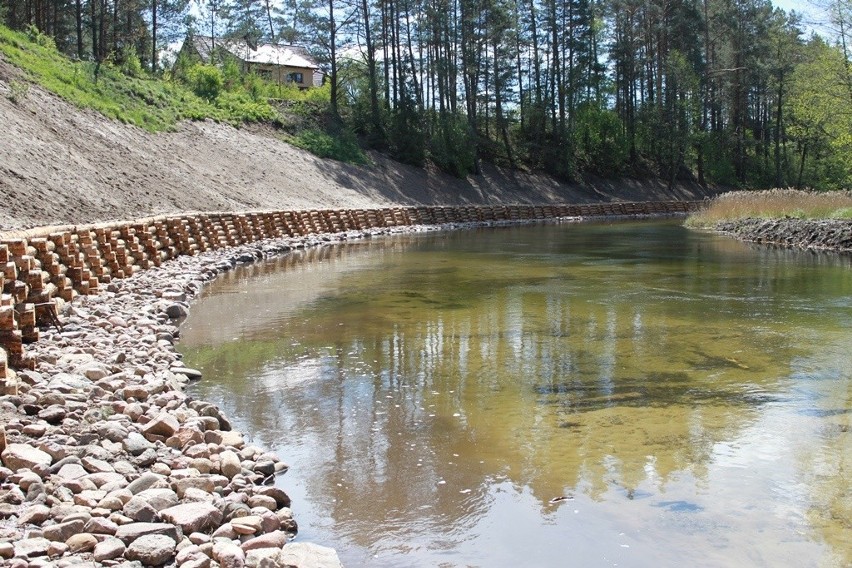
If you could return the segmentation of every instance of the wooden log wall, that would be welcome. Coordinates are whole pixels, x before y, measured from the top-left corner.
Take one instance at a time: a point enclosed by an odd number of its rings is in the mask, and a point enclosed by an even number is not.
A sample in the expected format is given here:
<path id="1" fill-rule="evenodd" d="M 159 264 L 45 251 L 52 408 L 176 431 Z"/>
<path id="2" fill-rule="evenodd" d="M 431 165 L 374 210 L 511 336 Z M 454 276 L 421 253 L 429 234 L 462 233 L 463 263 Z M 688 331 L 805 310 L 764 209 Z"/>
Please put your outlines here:
<path id="1" fill-rule="evenodd" d="M 578 205 L 516 205 L 437 207 L 401 207 L 378 209 L 285 211 L 254 213 L 211 213 L 146 219 L 116 224 L 38 229 L 0 235 L 0 393 L 5 389 L 9 368 L 32 368 L 36 362 L 25 355 L 24 344 L 39 340 L 39 327 L 57 324 L 62 305 L 80 295 L 96 294 L 101 286 L 115 278 L 121 279 L 180 255 L 193 255 L 206 251 L 273 238 L 403 226 L 502 221 L 544 220 L 565 217 L 596 217 L 687 213 L 701 208 L 702 202 L 642 202 L 638 203 L 605 203 Z"/>

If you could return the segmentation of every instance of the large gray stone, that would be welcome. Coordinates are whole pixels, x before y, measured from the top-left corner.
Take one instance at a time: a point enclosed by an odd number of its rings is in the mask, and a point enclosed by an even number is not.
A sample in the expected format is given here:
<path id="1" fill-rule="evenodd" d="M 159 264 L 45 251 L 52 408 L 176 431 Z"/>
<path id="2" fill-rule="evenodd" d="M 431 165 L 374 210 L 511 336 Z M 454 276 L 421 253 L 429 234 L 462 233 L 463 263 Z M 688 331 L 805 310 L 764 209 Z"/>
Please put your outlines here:
<path id="1" fill-rule="evenodd" d="M 194 532 L 205 532 L 219 525 L 222 520 L 222 513 L 217 507 L 210 503 L 206 502 L 194 502 L 182 504 L 160 511 L 160 518 L 181 528 L 184 534 L 190 534 Z"/>
<path id="2" fill-rule="evenodd" d="M 50 381 L 47 386 L 48 390 L 61 393 L 67 394 L 86 391 L 91 388 L 92 382 L 84 376 L 75 374 L 57 373 Z"/>
<path id="3" fill-rule="evenodd" d="M 130 432 L 121 442 L 124 449 L 131 455 L 138 456 L 147 450 L 153 448 L 153 445 L 138 432 Z"/>
<path id="4" fill-rule="evenodd" d="M 19 516 L 18 525 L 34 524 L 39 525 L 49 518 L 50 514 L 50 509 L 46 505 L 40 504 L 28 506 Z"/>
<path id="5" fill-rule="evenodd" d="M 96 473 L 88 474 L 86 478 L 94 483 L 99 488 L 106 486 L 117 487 L 123 487 L 128 485 L 126 478 L 120 474 L 113 472 L 104 472 L 102 473 Z"/>
<path id="6" fill-rule="evenodd" d="M 167 536 L 177 543 L 180 537 L 176 526 L 168 523 L 144 523 L 138 522 L 119 526 L 115 534 L 116 537 L 126 544 L 130 544 L 140 537 L 148 535 L 160 535 Z"/>
<path id="7" fill-rule="evenodd" d="M 128 435 L 129 431 L 124 427 L 122 425 L 115 422 L 102 422 L 96 426 L 96 431 L 100 437 L 115 443 L 121 443 Z"/>
<path id="8" fill-rule="evenodd" d="M 118 528 L 118 524 L 107 518 L 103 517 L 94 517 L 89 520 L 84 528 L 85 531 L 93 534 L 108 535 L 114 535 Z"/>
<path id="9" fill-rule="evenodd" d="M 126 550 L 126 546 L 120 539 L 112 537 L 101 542 L 96 545 L 93 552 L 95 562 L 102 562 L 106 560 L 111 560 L 121 558 L 124 554 Z"/>
<path id="10" fill-rule="evenodd" d="M 279 553 L 279 550 L 275 548 L 259 548 L 246 551 L 246 555 L 245 568 L 279 568 L 276 562 L 276 559 Z"/>
<path id="11" fill-rule="evenodd" d="M 39 537 L 32 538 L 28 538 L 16 541 L 14 544 L 14 556 L 26 558 L 40 556 L 45 556 L 51 545 L 51 541 L 45 538 Z"/>
<path id="12" fill-rule="evenodd" d="M 213 559 L 217 561 L 221 568 L 243 568 L 245 565 L 245 552 L 237 545 L 229 540 L 224 539 L 221 541 L 214 543 L 213 552 Z"/>
<path id="13" fill-rule="evenodd" d="M 128 484 L 127 489 L 134 495 L 152 487 L 156 483 L 164 478 L 163 476 L 149 472 L 145 472 L 140 477 Z"/>
<path id="14" fill-rule="evenodd" d="M 168 536 L 155 534 L 150 534 L 139 537 L 129 545 L 125 553 L 125 557 L 130 560 L 137 560 L 145 565 L 154 566 L 158 566 L 163 564 L 174 556 L 176 542 Z"/>
<path id="15" fill-rule="evenodd" d="M 80 519 L 75 519 L 50 526 L 43 527 L 43 536 L 47 539 L 51 541 L 66 542 L 71 536 L 82 532 L 87 522 Z"/>
<path id="16" fill-rule="evenodd" d="M 70 551 L 73 553 L 81 553 L 93 551 L 98 542 L 97 538 L 93 534 L 87 533 L 80 533 L 71 536 L 65 543 Z"/>
<path id="17" fill-rule="evenodd" d="M 149 523 L 158 520 L 157 512 L 145 499 L 135 496 L 126 503 L 122 509 L 122 514 L 127 517 L 135 521 Z"/>
<path id="18" fill-rule="evenodd" d="M 138 493 L 133 499 L 144 499 L 154 510 L 159 511 L 177 505 L 179 501 L 177 494 L 169 488 L 151 488 Z"/>
<path id="19" fill-rule="evenodd" d="M 187 377 L 189 380 L 194 381 L 200 380 L 202 377 L 201 371 L 195 369 L 183 367 L 175 367 L 171 368 L 171 372 L 177 374 L 181 374 Z"/>
<path id="20" fill-rule="evenodd" d="M 288 541 L 288 537 L 286 533 L 282 531 L 275 531 L 261 535 L 246 541 L 241 544 L 241 548 L 246 552 L 253 550 L 264 548 L 282 548 Z"/>
<path id="21" fill-rule="evenodd" d="M 111 473 L 115 471 L 114 467 L 107 461 L 87 456 L 88 457 L 83 457 L 81 461 L 84 468 L 89 472 L 93 474 L 104 473 Z"/>
<path id="22" fill-rule="evenodd" d="M 230 479 L 241 472 L 241 462 L 239 457 L 233 450 L 226 450 L 220 453 L 220 470 L 223 475 Z"/>
<path id="23" fill-rule="evenodd" d="M 173 485 L 179 497 L 182 498 L 188 488 L 195 488 L 210 493 L 214 492 L 215 486 L 213 479 L 207 475 L 197 476 L 174 480 Z"/>
<path id="24" fill-rule="evenodd" d="M 0 455 L 0 459 L 5 466 L 14 471 L 22 469 L 32 469 L 39 466 L 44 467 L 49 466 L 52 462 L 51 456 L 45 452 L 26 444 L 13 443 L 7 445 L 6 449 Z"/>
<path id="25" fill-rule="evenodd" d="M 62 405 L 51 405 L 38 412 L 38 418 L 50 424 L 55 425 L 60 424 L 65 418 L 67 414 L 67 410 Z"/>
<path id="26" fill-rule="evenodd" d="M 179 303 L 175 303 L 170 305 L 166 308 L 166 313 L 170 319 L 179 319 L 187 316 L 188 312 L 187 308 L 183 305 Z"/>
<path id="27" fill-rule="evenodd" d="M 64 480 L 71 480 L 78 479 L 89 474 L 83 467 L 83 466 L 77 463 L 67 463 L 60 468 L 56 475 Z"/>
<path id="28" fill-rule="evenodd" d="M 284 490 L 274 486 L 266 486 L 262 487 L 256 487 L 254 490 L 255 494 L 271 497 L 274 499 L 278 507 L 290 507 L 291 503 L 291 500 Z"/>
<path id="29" fill-rule="evenodd" d="M 167 413 L 162 413 L 142 427 L 142 433 L 147 436 L 160 436 L 167 438 L 175 434 L 181 425 L 175 417 Z"/>
<path id="30" fill-rule="evenodd" d="M 276 559 L 276 565 L 282 567 L 295 566 L 299 568 L 343 568 L 338 556 L 334 549 L 310 543 L 301 542 L 287 543 L 281 550 Z"/>

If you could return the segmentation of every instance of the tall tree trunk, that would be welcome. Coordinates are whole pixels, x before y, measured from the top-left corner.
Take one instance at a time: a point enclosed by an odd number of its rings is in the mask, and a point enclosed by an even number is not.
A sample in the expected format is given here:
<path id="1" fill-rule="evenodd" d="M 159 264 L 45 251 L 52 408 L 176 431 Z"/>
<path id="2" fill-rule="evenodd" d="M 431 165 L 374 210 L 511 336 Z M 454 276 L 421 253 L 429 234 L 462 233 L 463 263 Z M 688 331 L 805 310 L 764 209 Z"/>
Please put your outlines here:
<path id="1" fill-rule="evenodd" d="M 83 23 L 82 4 L 82 0 L 75 0 L 75 14 L 76 34 L 77 56 L 79 60 L 82 60 L 84 56 Z"/>
<path id="2" fill-rule="evenodd" d="M 417 102 L 418 109 L 422 112 L 423 108 L 423 100 L 422 87 L 417 78 L 418 74 L 412 43 L 410 21 L 410 11 L 406 6 L 405 18 L 407 41 L 409 63 L 411 68 L 411 76 L 415 91 L 415 98 Z"/>
<path id="3" fill-rule="evenodd" d="M 372 39 L 368 0 L 362 0 L 362 7 L 365 29 L 365 36 L 367 51 L 368 74 L 371 118 L 372 128 L 373 144 L 379 143 L 384 141 L 384 134 L 382 130 L 378 97 L 378 87 L 376 73 L 376 65 L 374 47 Z"/>
<path id="4" fill-rule="evenodd" d="M 274 41 L 276 37 L 273 25 L 273 17 L 271 12 L 272 8 L 270 0 L 265 0 L 265 8 L 269 30 L 269 34 L 270 41 Z M 295 10 L 294 12 L 294 31 L 295 29 Z"/>
<path id="5" fill-rule="evenodd" d="M 98 36 L 98 25 L 97 10 L 98 0 L 90 0 L 89 4 L 90 10 L 90 21 L 92 45 L 92 55 L 96 62 L 101 62 L 100 51 L 100 44 Z"/>
<path id="6" fill-rule="evenodd" d="M 152 0 L 152 13 L 151 40 L 152 46 L 151 57 L 151 69 L 152 73 L 156 73 L 158 64 L 158 2 L 157 0 Z"/>
<path id="7" fill-rule="evenodd" d="M 800 164 L 797 182 L 797 188 L 802 189 L 804 167 L 807 154 L 807 142 L 803 142 L 802 149 L 800 160 Z"/>
<path id="8" fill-rule="evenodd" d="M 480 154 L 477 118 L 477 100 L 478 70 L 475 66 L 475 55 L 474 50 L 478 48 L 475 43 L 473 17 L 476 10 L 472 5 L 472 0 L 461 0 L 460 5 L 461 35 L 461 43 L 459 48 L 461 52 L 461 67 L 464 86 L 468 125 L 473 146 L 474 166 L 474 173 L 478 175 L 482 172 L 479 160 Z"/>
<path id="9" fill-rule="evenodd" d="M 500 59 L 498 49 L 498 42 L 496 36 L 493 44 L 494 60 L 494 71 L 495 113 L 495 117 L 499 134 L 503 140 L 504 146 L 509 164 L 513 169 L 515 165 L 513 155 L 506 124 L 504 119 L 502 102 L 503 94 L 502 76 L 500 72 Z"/>
<path id="10" fill-rule="evenodd" d="M 782 68 L 780 72 L 777 96 L 776 119 L 774 132 L 775 144 L 774 151 L 775 173 L 775 186 L 779 188 L 783 186 L 783 182 L 781 162 L 781 138 L 783 115 L 783 104 L 782 104 L 784 80 L 784 72 Z"/>
<path id="11" fill-rule="evenodd" d="M 335 0 L 329 0 L 328 4 L 329 8 L 329 34 L 331 74 L 330 81 L 330 100 L 332 119 L 336 122 L 340 120 L 338 101 L 338 79 L 336 53 L 336 24 L 334 16 L 334 4 Z"/>

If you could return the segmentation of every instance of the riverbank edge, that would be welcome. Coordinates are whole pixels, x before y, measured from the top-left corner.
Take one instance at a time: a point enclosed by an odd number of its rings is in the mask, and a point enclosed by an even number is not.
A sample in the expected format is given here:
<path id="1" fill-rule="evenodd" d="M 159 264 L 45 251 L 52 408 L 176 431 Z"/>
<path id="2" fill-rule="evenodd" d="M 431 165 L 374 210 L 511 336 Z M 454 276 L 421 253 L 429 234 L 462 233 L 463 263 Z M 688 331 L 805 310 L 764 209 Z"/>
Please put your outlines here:
<path id="1" fill-rule="evenodd" d="M 184 368 L 173 346 L 179 335 L 178 324 L 188 312 L 189 302 L 213 279 L 237 266 L 279 256 L 298 249 L 396 233 L 467 229 L 551 222 L 603 221 L 681 216 L 692 206 L 677 205 L 675 212 L 592 215 L 406 225 L 261 239 L 245 244 L 179 256 L 123 279 L 114 279 L 96 294 L 79 296 L 62 309 L 63 329 L 45 329 L 40 340 L 31 346 L 31 359 L 39 367 L 7 375 L 0 407 L 6 426 L 0 437 L 4 457 L 0 472 L 6 507 L 0 510 L 0 556 L 15 566 L 71 566 L 86 560 L 105 567 L 144 561 L 134 541 L 167 533 L 173 542 L 163 562 L 190 567 L 257 565 L 264 558 L 282 567 L 295 559 L 302 568 L 340 566 L 335 553 L 323 547 L 288 541 L 281 528 L 296 528 L 289 511 L 289 499 L 260 485 L 272 462 L 273 474 L 287 469 L 279 459 L 243 442 L 241 434 L 231 433 L 227 418 L 209 404 L 188 399 L 182 388 L 196 373 Z M 235 507 L 203 531 L 189 532 L 199 520 L 176 519 L 173 507 L 198 508 L 187 496 L 187 489 L 201 489 L 208 497 L 192 491 L 192 498 L 224 510 L 234 503 L 264 505 Z M 84 482 L 106 471 L 91 471 L 103 452 L 92 448 L 99 447 L 121 459 L 124 479 L 90 487 Z M 237 520 L 243 517 L 261 517 L 268 525 L 251 532 Z M 10 461 L 8 449 L 34 456 L 30 462 Z M 148 491 L 172 492 L 179 501 L 156 499 Z M 236 454 L 239 465 L 226 476 L 223 467 Z M 110 433 L 110 424 L 126 429 L 125 440 Z M 138 527 L 144 534 L 122 529 L 142 523 L 161 527 Z M 103 409 L 108 419 L 95 418 L 92 409 Z M 40 506 L 38 519 L 25 511 Z M 143 448 L 127 442 L 140 443 L 140 436 L 150 444 Z M 278 519 L 277 523 L 262 511 L 267 508 Z M 256 456 L 265 456 L 260 473 Z"/>
<path id="2" fill-rule="evenodd" d="M 844 220 L 826 219 L 818 220 L 787 218 L 773 219 L 745 218 L 718 222 L 712 227 L 715 232 L 731 236 L 739 240 L 764 245 L 777 246 L 817 251 L 828 251 L 840 253 L 852 253 L 852 220 Z"/>

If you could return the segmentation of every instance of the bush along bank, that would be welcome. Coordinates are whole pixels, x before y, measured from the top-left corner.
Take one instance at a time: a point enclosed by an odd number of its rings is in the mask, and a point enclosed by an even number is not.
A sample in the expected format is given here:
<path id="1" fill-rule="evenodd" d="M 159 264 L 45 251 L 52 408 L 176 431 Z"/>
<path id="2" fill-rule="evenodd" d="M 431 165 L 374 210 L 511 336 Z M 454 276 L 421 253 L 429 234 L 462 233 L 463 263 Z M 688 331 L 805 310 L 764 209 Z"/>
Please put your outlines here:
<path id="1" fill-rule="evenodd" d="M 174 347 L 181 319 L 188 313 L 188 302 L 212 279 L 236 266 L 302 248 L 392 232 L 423 230 L 422 226 L 384 223 L 382 227 L 326 234 L 254 239 L 264 231 L 253 231 L 250 244 L 200 250 L 217 237 L 222 244 L 233 229 L 210 233 L 204 226 L 183 241 L 156 241 L 167 249 L 188 246 L 190 251 L 160 263 L 149 259 L 148 269 L 113 271 L 97 284 L 98 294 L 77 295 L 64 305 L 57 320 L 40 330 L 40 340 L 28 346 L 27 367 L 7 372 L 0 403 L 0 558 L 8 566 L 29 567 L 91 565 L 112 566 L 171 565 L 190 568 L 259 566 L 340 567 L 339 559 L 333 549 L 291 540 L 297 528 L 286 492 L 275 484 L 276 477 L 288 469 L 279 457 L 251 444 L 231 428 L 226 416 L 211 404 L 190 399 L 182 388 L 199 373 L 185 367 Z M 523 222 L 511 220 L 480 221 L 465 226 Z M 93 253 L 89 258 L 90 271 L 98 262 Z M 187 229 L 185 218 L 175 225 Z M 462 214 L 441 214 L 461 218 Z"/>
<path id="2" fill-rule="evenodd" d="M 715 230 L 735 237 L 743 241 L 815 250 L 825 250 L 841 252 L 852 252 L 852 220 L 812 220 L 791 218 L 771 219 L 747 218 L 720 222 L 715 225 Z"/>

